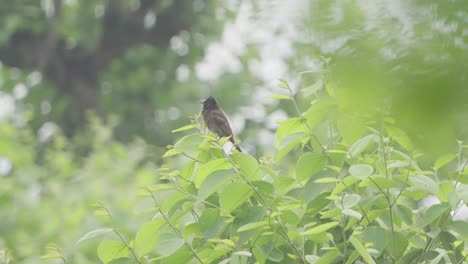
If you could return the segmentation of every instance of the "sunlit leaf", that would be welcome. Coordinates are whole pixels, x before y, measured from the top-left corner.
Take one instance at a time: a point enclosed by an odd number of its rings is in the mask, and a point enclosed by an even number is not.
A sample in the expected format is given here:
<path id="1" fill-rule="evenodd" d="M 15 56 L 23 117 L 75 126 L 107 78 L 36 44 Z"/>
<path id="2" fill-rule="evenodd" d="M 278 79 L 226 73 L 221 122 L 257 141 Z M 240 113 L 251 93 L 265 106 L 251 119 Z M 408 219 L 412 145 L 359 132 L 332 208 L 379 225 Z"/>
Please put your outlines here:
<path id="1" fill-rule="evenodd" d="M 289 135 L 283 138 L 281 142 L 277 148 L 279 149 L 275 159 L 275 163 L 277 163 L 281 161 L 286 155 L 302 142 L 305 136 L 303 133 L 298 133 L 290 135 Z"/>
<path id="2" fill-rule="evenodd" d="M 231 183 L 225 187 L 223 191 L 219 194 L 220 198 L 219 199 L 221 211 L 220 215 L 226 216 L 242 204 L 253 194 L 254 190 L 249 186 L 245 184 L 239 183 Z"/>
<path id="3" fill-rule="evenodd" d="M 156 246 L 157 240 L 157 231 L 165 224 L 163 220 L 159 219 L 154 221 L 148 222 L 143 225 L 137 233 L 134 244 L 134 250 L 136 255 L 140 258 L 148 253 Z"/>
<path id="4" fill-rule="evenodd" d="M 165 157 L 169 157 L 181 154 L 182 153 L 184 152 L 182 151 L 174 148 L 172 149 L 168 149 L 170 150 L 166 151 L 162 157 L 165 158 Z"/>
<path id="5" fill-rule="evenodd" d="M 201 184 L 205 179 L 208 175 L 216 171 L 225 170 L 229 169 L 233 166 L 225 159 L 216 159 L 202 165 L 197 171 L 194 177 L 194 181 L 196 188 L 200 188 Z"/>
<path id="6" fill-rule="evenodd" d="M 355 164 L 350 166 L 349 171 L 351 175 L 362 180 L 365 179 L 370 176 L 373 172 L 373 167 L 369 165 L 365 164 Z"/>
<path id="7" fill-rule="evenodd" d="M 372 247 L 381 253 L 382 253 L 385 248 L 387 241 L 386 233 L 385 229 L 382 228 L 377 226 L 368 226 L 368 227 L 364 229 L 362 234 L 363 242 L 369 243 L 369 242 L 373 244 Z"/>
<path id="8" fill-rule="evenodd" d="M 257 160 L 255 158 L 248 154 L 239 152 L 231 155 L 232 160 L 236 165 L 240 171 L 242 173 L 248 178 L 251 180 L 256 180 L 261 179 L 261 170 L 259 169 L 259 165 Z"/>
<path id="9" fill-rule="evenodd" d="M 171 255 L 184 245 L 184 240 L 178 237 L 174 232 L 175 231 L 170 230 L 170 231 L 159 233 L 156 240 L 156 244 L 154 248 L 157 253 L 162 256 L 169 256 Z"/>
<path id="10" fill-rule="evenodd" d="M 302 235 L 313 235 L 325 232 L 330 229 L 340 224 L 338 223 L 340 222 L 331 222 L 316 226 L 303 232 Z"/>
<path id="11" fill-rule="evenodd" d="M 292 98 L 290 96 L 286 95 L 279 94 L 276 94 L 268 96 L 269 99 L 287 100 L 292 100 Z"/>
<path id="12" fill-rule="evenodd" d="M 424 212 L 423 219 L 424 224 L 428 225 L 429 224 L 430 224 L 435 220 L 446 213 L 450 210 L 450 207 L 446 204 L 437 204 L 430 207 Z"/>
<path id="13" fill-rule="evenodd" d="M 268 224 L 264 221 L 259 222 L 251 223 L 242 226 L 238 228 L 237 232 L 242 232 L 250 230 L 267 225 Z"/>
<path id="14" fill-rule="evenodd" d="M 374 175 L 362 181 L 359 185 L 361 187 L 372 186 L 378 189 L 383 190 L 397 187 L 397 184 L 384 176 L 376 175 Z"/>
<path id="15" fill-rule="evenodd" d="M 87 233 L 79 239 L 76 243 L 78 244 L 82 242 L 98 236 L 100 236 L 109 233 L 113 231 L 113 228 L 99 228 L 101 229 L 96 229 L 91 231 Z"/>
<path id="16" fill-rule="evenodd" d="M 413 184 L 415 189 L 425 191 L 431 193 L 435 195 L 438 195 L 439 191 L 438 185 L 436 183 L 433 179 L 424 175 L 415 175 L 417 176 L 410 177 L 410 180 Z"/>
<path id="17" fill-rule="evenodd" d="M 173 133 L 184 131 L 190 130 L 196 128 L 196 125 L 194 124 L 189 124 L 174 130 L 172 130 L 172 134 Z"/>
<path id="18" fill-rule="evenodd" d="M 121 258 L 128 257 L 130 253 L 130 249 L 121 241 L 111 240 L 103 240 L 99 245 L 97 249 L 98 255 L 100 260 L 104 263 L 108 263 L 114 260 Z"/>
<path id="19" fill-rule="evenodd" d="M 374 264 L 375 262 L 366 249 L 362 243 L 357 237 L 353 236 L 352 235 L 349 239 L 350 242 L 359 253 L 362 258 L 368 263 Z"/>
<path id="20" fill-rule="evenodd" d="M 351 157 L 355 157 L 356 156 L 365 150 L 369 147 L 371 143 L 376 142 L 378 142 L 379 138 L 377 135 L 373 134 L 371 134 L 360 139 L 352 145 L 349 149 L 349 154 Z"/>
<path id="21" fill-rule="evenodd" d="M 303 133 L 307 131 L 307 129 L 305 125 L 303 120 L 301 118 L 295 117 L 297 118 L 292 118 L 285 121 L 281 123 L 277 130 L 276 135 L 275 148 L 279 148 L 280 144 L 285 137 L 294 134 L 299 133 Z"/>
<path id="22" fill-rule="evenodd" d="M 207 198 L 212 194 L 218 190 L 223 186 L 229 182 L 233 178 L 238 174 L 232 170 L 219 170 L 221 171 L 216 171 L 207 176 L 203 181 L 198 192 L 198 196 L 197 196 L 199 200 L 203 200 Z"/>
<path id="23" fill-rule="evenodd" d="M 299 182 L 303 182 L 313 176 L 324 168 L 327 163 L 327 158 L 323 154 L 313 153 L 306 153 L 300 157 L 296 164 L 296 177 Z"/>
<path id="24" fill-rule="evenodd" d="M 456 155 L 454 154 L 447 154 L 437 159 L 434 165 L 434 169 L 437 170 L 438 170 L 442 167 L 446 165 L 454 159 L 456 158 Z"/>
<path id="25" fill-rule="evenodd" d="M 351 208 L 355 205 L 361 200 L 361 196 L 357 194 L 353 193 L 351 194 L 346 194 L 335 201 L 336 206 L 341 209 L 346 209 Z"/>
<path id="26" fill-rule="evenodd" d="M 456 194 L 466 203 L 468 203 L 468 184 L 458 184 L 456 187 Z"/>

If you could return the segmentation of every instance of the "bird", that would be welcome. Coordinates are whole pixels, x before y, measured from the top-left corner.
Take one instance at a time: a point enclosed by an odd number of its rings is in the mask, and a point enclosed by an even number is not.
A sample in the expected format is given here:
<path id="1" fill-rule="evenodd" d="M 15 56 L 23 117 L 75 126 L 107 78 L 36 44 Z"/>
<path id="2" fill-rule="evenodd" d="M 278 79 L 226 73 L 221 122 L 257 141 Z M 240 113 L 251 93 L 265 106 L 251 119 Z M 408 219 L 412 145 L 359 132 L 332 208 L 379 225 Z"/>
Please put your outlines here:
<path id="1" fill-rule="evenodd" d="M 241 148 L 235 144 L 233 133 L 226 115 L 221 109 L 214 98 L 210 95 L 205 101 L 201 102 L 203 106 L 202 109 L 202 115 L 205 122 L 207 126 L 210 131 L 216 134 L 220 137 L 229 137 L 229 139 L 237 150 L 240 152 L 242 152 Z"/>

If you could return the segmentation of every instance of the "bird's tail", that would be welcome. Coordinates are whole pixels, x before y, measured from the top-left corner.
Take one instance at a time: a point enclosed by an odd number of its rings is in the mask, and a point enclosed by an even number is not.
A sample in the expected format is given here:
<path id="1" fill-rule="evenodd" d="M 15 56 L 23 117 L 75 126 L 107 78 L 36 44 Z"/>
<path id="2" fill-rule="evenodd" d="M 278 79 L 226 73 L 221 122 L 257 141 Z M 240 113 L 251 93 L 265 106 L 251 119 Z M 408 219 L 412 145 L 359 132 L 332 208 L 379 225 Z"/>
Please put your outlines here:
<path id="1" fill-rule="evenodd" d="M 233 145 L 239 152 L 243 152 L 239 146 L 237 145 L 236 144 L 233 138 L 233 136 L 231 136 L 229 140 L 231 141 Z"/>
<path id="2" fill-rule="evenodd" d="M 234 145 L 236 149 L 240 152 L 243 152 L 239 146 L 238 145 Z"/>

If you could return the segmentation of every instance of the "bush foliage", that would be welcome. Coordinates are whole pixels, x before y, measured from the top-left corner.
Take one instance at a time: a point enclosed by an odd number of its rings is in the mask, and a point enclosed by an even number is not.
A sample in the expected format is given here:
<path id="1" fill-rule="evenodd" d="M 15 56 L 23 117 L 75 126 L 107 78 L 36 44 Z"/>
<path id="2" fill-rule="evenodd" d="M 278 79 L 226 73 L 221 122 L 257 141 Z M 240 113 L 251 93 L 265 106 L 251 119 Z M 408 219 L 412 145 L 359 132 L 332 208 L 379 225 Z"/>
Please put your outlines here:
<path id="1" fill-rule="evenodd" d="M 105 235 L 97 247 L 97 255 L 103 263 L 261 263 L 465 263 L 467 254 L 468 223 L 453 217 L 468 200 L 468 186 L 465 153 L 468 146 L 459 141 L 458 151 L 430 159 L 417 150 L 403 130 L 395 126 L 391 116 L 384 116 L 381 120 L 343 111 L 332 85 L 317 92 L 312 85 L 295 95 L 286 80 L 280 80 L 279 86 L 286 92 L 272 97 L 292 104 L 297 110 L 297 116 L 281 121 L 276 132 L 276 156 L 259 159 L 247 153 L 235 152 L 227 155 L 223 148 L 227 138 L 218 139 L 212 134 L 206 134 L 198 116 L 194 116 L 189 124 L 173 132 L 189 133 L 177 141 L 164 155 L 165 164 L 153 172 L 158 183 L 140 185 L 138 193 L 141 198 L 129 203 L 126 214 L 131 215 L 131 207 L 145 208 L 138 213 L 139 223 L 134 232 L 116 222 L 114 212 L 101 203 L 96 205 L 96 210 L 106 224 L 85 234 L 78 242 L 86 244 L 95 237 Z M 65 257 L 52 247 L 44 258 Z M 296 102 L 298 97 L 311 99 L 305 108 Z M 428 197 L 434 198 L 439 202 L 427 204 L 423 201 Z"/>

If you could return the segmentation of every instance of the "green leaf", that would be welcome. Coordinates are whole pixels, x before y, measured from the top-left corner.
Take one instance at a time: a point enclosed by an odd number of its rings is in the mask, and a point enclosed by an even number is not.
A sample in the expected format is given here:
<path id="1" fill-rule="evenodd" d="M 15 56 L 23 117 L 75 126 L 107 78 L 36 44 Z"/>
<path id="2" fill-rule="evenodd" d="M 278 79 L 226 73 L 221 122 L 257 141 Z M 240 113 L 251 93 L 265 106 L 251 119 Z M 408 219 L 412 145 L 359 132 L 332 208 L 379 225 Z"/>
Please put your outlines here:
<path id="1" fill-rule="evenodd" d="M 342 212 L 344 215 L 347 215 L 355 218 L 359 220 L 362 219 L 362 214 L 354 210 L 350 209 L 346 209 L 342 210 Z"/>
<path id="2" fill-rule="evenodd" d="M 300 90 L 306 96 L 308 96 L 315 93 L 323 88 L 323 82 L 322 80 L 318 80 L 318 81 Z"/>
<path id="3" fill-rule="evenodd" d="M 397 220 L 402 220 L 403 221 L 408 225 L 414 224 L 413 223 L 413 219 L 414 215 L 413 211 L 409 207 L 404 204 L 397 204 L 394 207 L 395 214 L 399 216 L 399 219 L 397 217 Z"/>
<path id="4" fill-rule="evenodd" d="M 89 232 L 80 238 L 77 242 L 77 244 L 78 244 L 84 241 L 95 237 L 98 236 L 109 233 L 113 231 L 113 228 L 99 228 L 101 229 L 96 229 Z"/>
<path id="5" fill-rule="evenodd" d="M 304 140 L 305 136 L 305 134 L 301 132 L 302 133 L 297 133 L 289 135 L 283 138 L 280 143 L 278 147 L 277 147 L 279 151 L 276 155 L 275 159 L 275 163 L 277 163 L 281 161 L 287 154 Z"/>
<path id="6" fill-rule="evenodd" d="M 452 182 L 443 182 L 439 184 L 439 195 L 438 197 L 439 199 L 442 203 L 447 202 L 450 200 L 448 199 L 450 194 L 453 193 L 455 188 Z"/>
<path id="7" fill-rule="evenodd" d="M 363 242 L 369 243 L 373 244 L 372 248 L 376 249 L 381 255 L 382 253 L 385 248 L 387 240 L 386 233 L 384 229 L 380 227 L 376 226 L 368 226 L 363 230 L 362 234 Z"/>
<path id="8" fill-rule="evenodd" d="M 340 183 L 336 185 L 335 189 L 332 191 L 331 196 L 334 196 L 340 193 L 344 190 L 351 187 L 353 185 L 359 181 L 360 180 L 352 176 L 346 176 L 348 177 L 344 177 Z"/>
<path id="9" fill-rule="evenodd" d="M 255 158 L 248 154 L 239 152 L 239 153 L 232 154 L 231 157 L 232 161 L 237 165 L 236 167 L 246 176 L 251 180 L 258 180 L 262 177 L 258 162 Z"/>
<path id="10" fill-rule="evenodd" d="M 204 200 L 212 194 L 218 190 L 225 184 L 227 183 L 238 174 L 231 170 L 219 170 L 221 171 L 216 171 L 207 176 L 203 182 L 202 183 L 197 196 L 199 200 Z"/>
<path id="11" fill-rule="evenodd" d="M 184 240 L 180 238 L 171 230 L 163 233 L 160 233 L 157 237 L 157 242 L 155 247 L 154 247 L 156 252 L 160 255 L 163 256 L 169 256 L 171 255 L 184 245 Z"/>
<path id="12" fill-rule="evenodd" d="M 319 101 L 315 101 L 302 115 L 303 119 L 304 117 L 307 122 L 307 126 L 306 129 L 309 130 L 309 127 L 312 128 L 319 124 L 322 121 L 333 112 L 337 108 L 335 102 L 331 100 L 324 99 Z"/>
<path id="13" fill-rule="evenodd" d="M 287 84 L 287 81 L 283 78 L 278 78 L 278 82 L 279 81 L 283 83 Z"/>
<path id="14" fill-rule="evenodd" d="M 319 256 L 313 255 L 306 255 L 305 258 L 308 263 L 313 264 L 317 262 L 320 258 Z"/>
<path id="15" fill-rule="evenodd" d="M 203 135 L 199 134 L 193 134 L 182 137 L 174 146 L 174 149 L 177 149 L 183 152 L 191 155 L 195 155 L 200 151 L 199 147 L 200 145 L 203 141 L 204 140 Z"/>
<path id="16" fill-rule="evenodd" d="M 342 209 L 346 209 L 351 208 L 359 202 L 361 198 L 362 197 L 357 194 L 356 194 L 352 193 L 354 194 L 345 194 L 344 196 L 339 199 L 335 201 L 335 204 L 338 208 Z"/>
<path id="17" fill-rule="evenodd" d="M 269 245 L 263 245 L 259 248 L 261 248 L 263 254 L 265 254 L 266 258 L 274 262 L 280 263 L 284 258 L 284 253 L 280 250 L 276 248 Z"/>
<path id="18" fill-rule="evenodd" d="M 173 148 L 171 149 L 170 149 L 164 153 L 163 157 L 162 155 L 163 158 L 168 157 L 175 156 L 180 154 L 184 152 L 178 149 Z"/>
<path id="19" fill-rule="evenodd" d="M 414 189 L 419 190 L 425 191 L 431 193 L 435 195 L 438 195 L 439 191 L 438 185 L 436 183 L 433 179 L 424 175 L 415 175 L 417 176 L 410 177 L 410 181 L 414 184 Z"/>
<path id="20" fill-rule="evenodd" d="M 411 151 L 415 148 L 414 147 L 409 137 L 404 131 L 400 129 L 395 127 L 388 126 L 385 128 L 390 137 L 404 148 L 407 150 Z"/>
<path id="21" fill-rule="evenodd" d="M 363 180 L 372 175 L 373 171 L 373 167 L 369 165 L 365 164 L 356 164 L 351 166 L 350 165 L 349 171 L 351 175 L 362 180 Z"/>
<path id="22" fill-rule="evenodd" d="M 251 196 L 254 191 L 251 187 L 245 184 L 239 183 L 232 183 L 225 187 L 225 188 L 219 195 L 219 199 L 221 211 L 220 214 L 222 216 L 226 216 L 242 204 Z"/>
<path id="23" fill-rule="evenodd" d="M 468 203 L 468 184 L 458 184 L 456 188 L 456 194 L 466 203 Z"/>
<path id="24" fill-rule="evenodd" d="M 335 249 L 332 249 L 332 250 L 328 252 L 321 256 L 319 257 L 321 258 L 317 261 L 313 263 L 317 264 L 327 264 L 334 263 L 334 261 L 337 257 L 341 255 L 341 253 Z"/>
<path id="25" fill-rule="evenodd" d="M 237 231 L 240 232 L 242 232 L 250 230 L 267 225 L 268 224 L 264 221 L 259 221 L 261 222 L 256 222 L 247 224 L 240 227 L 239 227 Z"/>
<path id="26" fill-rule="evenodd" d="M 317 173 L 314 177 L 310 177 L 306 184 L 304 188 L 304 202 L 307 204 L 318 196 L 324 191 L 329 191 L 332 187 L 333 185 L 329 183 L 317 183 L 316 180 L 319 179 L 331 177 L 335 176 L 336 177 L 335 173 L 331 171 L 324 171 Z M 336 181 L 336 178 L 332 178 L 335 179 Z"/>
<path id="27" fill-rule="evenodd" d="M 205 208 L 198 222 L 200 226 L 200 231 L 202 232 L 206 232 L 210 231 L 211 228 L 216 225 L 216 222 L 221 219 L 222 219 L 219 215 L 219 209 L 215 208 Z"/>
<path id="28" fill-rule="evenodd" d="M 233 166 L 225 159 L 216 159 L 202 165 L 197 171 L 194 178 L 195 187 L 200 188 L 200 187 L 202 183 L 208 175 L 216 171 L 225 170 L 229 169 Z"/>
<path id="29" fill-rule="evenodd" d="M 160 259 L 162 260 L 155 262 L 158 263 L 191 263 L 191 261 L 194 257 L 192 252 L 187 248 L 189 247 L 181 247 L 175 252 L 169 256 L 162 258 Z M 155 260 L 151 259 L 147 262 L 149 263 L 153 263 L 154 261 Z"/>
<path id="30" fill-rule="evenodd" d="M 172 130 L 172 134 L 173 133 L 184 131 L 190 130 L 197 127 L 196 126 L 195 124 L 189 124 L 174 130 Z"/>
<path id="31" fill-rule="evenodd" d="M 283 139 L 287 136 L 298 133 L 305 133 L 307 129 L 305 125 L 303 120 L 301 118 L 295 117 L 297 118 L 292 118 L 285 121 L 281 123 L 277 130 L 276 134 L 277 136 L 275 143 L 275 147 L 278 148 Z"/>
<path id="32" fill-rule="evenodd" d="M 355 236 L 351 236 L 349 239 L 350 242 L 359 253 L 360 255 L 365 261 L 367 263 L 375 264 L 375 262 L 359 239 L 356 237 Z"/>
<path id="33" fill-rule="evenodd" d="M 386 178 L 386 177 L 378 175 L 373 175 L 368 178 L 360 183 L 358 187 L 372 186 L 378 189 L 383 189 L 381 190 L 387 189 L 394 188 L 398 186 L 391 180 Z"/>
<path id="34" fill-rule="evenodd" d="M 302 235 L 313 235 L 317 234 L 322 233 L 340 224 L 338 223 L 340 222 L 330 222 L 312 228 L 306 231 L 302 232 Z"/>
<path id="35" fill-rule="evenodd" d="M 144 256 L 152 250 L 156 246 L 157 240 L 157 231 L 163 226 L 165 222 L 159 219 L 157 220 L 145 223 L 137 233 L 134 244 L 134 250 L 136 255 L 140 258 Z"/>
<path id="36" fill-rule="evenodd" d="M 437 159 L 434 165 L 434 170 L 439 170 L 439 169 L 447 164 L 453 160 L 456 156 L 455 154 L 447 154 Z"/>
<path id="37" fill-rule="evenodd" d="M 369 145 L 373 142 L 377 142 L 379 141 L 379 137 L 377 135 L 373 134 L 371 134 L 360 139 L 356 142 L 350 147 L 348 152 L 351 157 L 355 157 L 356 156 L 368 148 Z"/>
<path id="38" fill-rule="evenodd" d="M 296 177 L 299 182 L 303 182 L 313 176 L 324 168 L 327 163 L 327 159 L 324 155 L 316 153 L 306 153 L 300 157 L 296 165 Z"/>
<path id="39" fill-rule="evenodd" d="M 449 228 L 459 234 L 465 241 L 468 240 L 468 222 L 464 221 L 452 221 L 446 226 Z"/>
<path id="40" fill-rule="evenodd" d="M 386 244 L 386 248 L 387 252 L 394 252 L 396 257 L 400 257 L 404 255 L 408 248 L 408 239 L 400 232 L 396 232 L 395 230 L 394 235 L 395 242 L 399 242 L 394 244 L 392 243 L 388 243 Z M 392 237 L 391 233 L 393 232 L 389 230 L 388 229 L 386 237 Z M 395 246 L 394 250 L 393 246 Z"/>
<path id="41" fill-rule="evenodd" d="M 424 224 L 428 225 L 429 224 L 430 224 L 441 216 L 448 212 L 450 210 L 450 206 L 449 206 L 446 204 L 437 204 L 430 207 L 424 212 L 423 219 Z"/>
<path id="42" fill-rule="evenodd" d="M 148 189 L 151 191 L 157 191 L 172 190 L 176 189 L 176 186 L 168 184 L 155 184 L 157 185 L 150 186 Z"/>
<path id="43" fill-rule="evenodd" d="M 128 257 L 130 253 L 129 249 L 123 242 L 114 240 L 103 240 L 99 245 L 97 249 L 99 259 L 104 263 L 108 263 L 112 261 L 113 260 L 120 258 Z"/>
<path id="44" fill-rule="evenodd" d="M 278 94 L 274 94 L 267 97 L 271 99 L 286 100 L 292 100 L 292 98 L 291 97 L 287 95 Z"/>
<path id="45" fill-rule="evenodd" d="M 41 255 L 40 258 L 43 259 L 49 260 L 52 259 L 61 259 L 64 257 L 59 253 L 49 253 L 47 254 Z M 1 262 L 4 263 L 8 263 L 6 262 Z M 0 255 L 1 257 L 1 253 Z"/>

